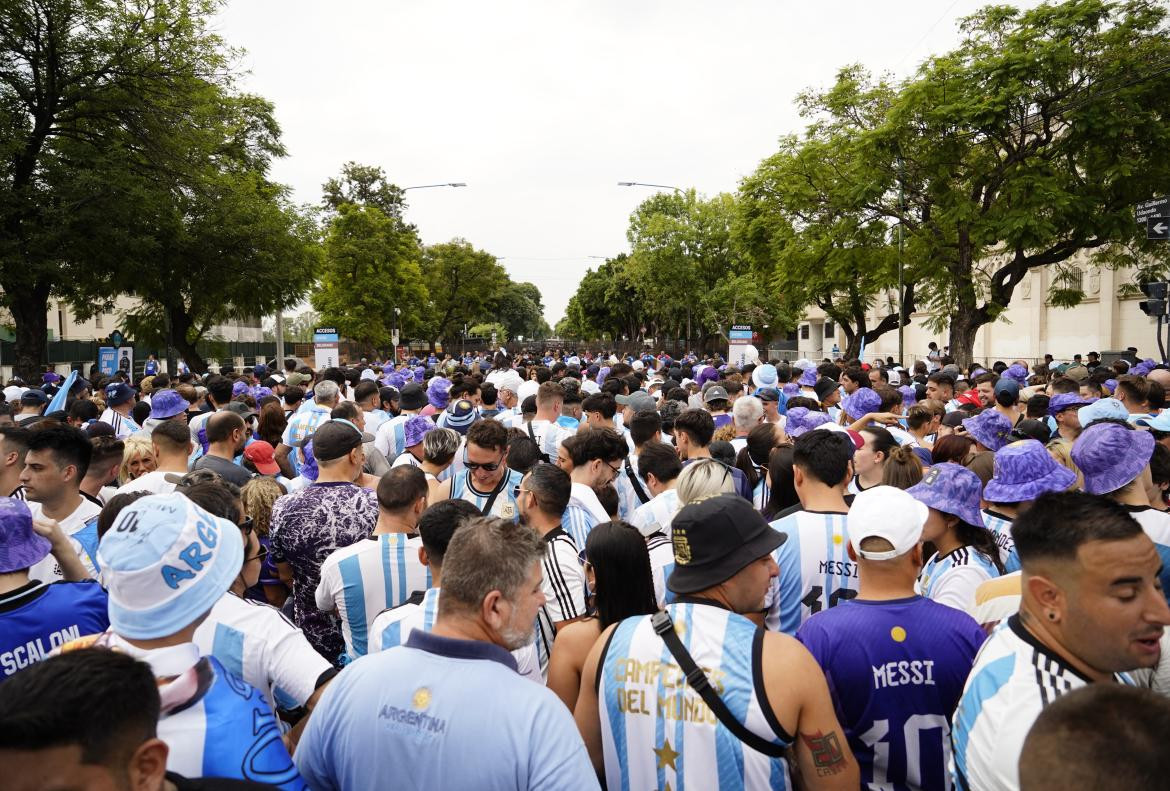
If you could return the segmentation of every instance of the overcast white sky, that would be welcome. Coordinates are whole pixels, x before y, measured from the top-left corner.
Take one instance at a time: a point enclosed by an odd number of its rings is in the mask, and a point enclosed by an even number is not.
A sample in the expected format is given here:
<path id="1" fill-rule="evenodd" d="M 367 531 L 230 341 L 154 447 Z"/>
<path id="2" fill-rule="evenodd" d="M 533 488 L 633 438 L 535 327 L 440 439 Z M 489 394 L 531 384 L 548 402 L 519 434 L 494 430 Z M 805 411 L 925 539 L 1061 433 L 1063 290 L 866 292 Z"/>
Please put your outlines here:
<path id="1" fill-rule="evenodd" d="M 615 185 L 620 179 L 695 188 L 708 195 L 730 190 L 775 148 L 778 136 L 803 129 L 792 99 L 807 87 L 829 87 L 839 67 L 859 61 L 875 72 L 910 73 L 927 55 L 948 50 L 958 42 L 957 20 L 985 4 L 984 0 L 844 0 L 832 3 L 791 0 L 478 0 L 229 0 L 217 28 L 229 44 L 245 49 L 246 88 L 273 100 L 290 156 L 274 165 L 274 178 L 293 187 L 299 202 L 319 202 L 321 184 L 348 160 L 381 166 L 400 187 L 462 180 L 468 188 L 411 190 L 407 215 L 427 244 L 461 237 L 499 257 L 514 279 L 532 281 L 542 290 L 549 324 L 556 324 L 585 270 L 628 248 L 625 234 L 629 213 L 652 191 Z"/>

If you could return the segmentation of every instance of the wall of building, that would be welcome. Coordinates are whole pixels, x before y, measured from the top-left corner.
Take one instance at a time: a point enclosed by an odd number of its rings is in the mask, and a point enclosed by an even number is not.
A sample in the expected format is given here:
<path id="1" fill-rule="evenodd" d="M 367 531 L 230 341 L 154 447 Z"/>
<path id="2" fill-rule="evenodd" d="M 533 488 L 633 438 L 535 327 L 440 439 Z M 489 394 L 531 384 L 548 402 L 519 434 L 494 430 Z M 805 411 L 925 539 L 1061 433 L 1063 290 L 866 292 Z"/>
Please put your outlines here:
<path id="1" fill-rule="evenodd" d="M 123 296 L 116 299 L 110 311 L 98 314 L 82 322 L 65 302 L 51 302 L 47 318 L 50 340 L 98 340 L 106 338 L 114 329 L 120 329 L 119 316 L 136 308 L 139 302 L 134 298 Z M 239 320 L 220 325 L 215 325 L 208 331 L 208 337 L 219 340 L 243 342 L 259 342 L 264 340 L 261 321 L 259 317 Z"/>
<path id="2" fill-rule="evenodd" d="M 973 354 L 977 360 L 1017 359 L 1038 360 L 1049 353 L 1059 360 L 1069 360 L 1073 354 L 1137 347 L 1142 357 L 1158 357 L 1156 322 L 1138 309 L 1139 295 L 1120 296 L 1120 286 L 1133 281 L 1131 270 L 1108 270 L 1085 263 L 1081 267 L 1085 299 L 1074 308 L 1058 308 L 1049 304 L 1047 298 L 1053 273 L 1047 269 L 1035 270 L 1017 287 L 1011 304 L 998 320 L 981 328 L 976 337 Z M 842 351 L 846 345 L 844 334 L 835 326 L 825 338 L 826 316 L 818 308 L 809 310 L 798 328 L 798 357 L 818 358 L 831 357 L 834 342 Z M 924 358 L 931 340 L 944 347 L 947 343 L 948 332 L 932 332 L 924 325 L 928 314 L 918 313 L 904 330 L 905 363 Z M 866 349 L 866 358 L 898 356 L 897 331 L 884 335 Z M 874 311 L 874 323 L 880 318 L 879 311 Z"/>

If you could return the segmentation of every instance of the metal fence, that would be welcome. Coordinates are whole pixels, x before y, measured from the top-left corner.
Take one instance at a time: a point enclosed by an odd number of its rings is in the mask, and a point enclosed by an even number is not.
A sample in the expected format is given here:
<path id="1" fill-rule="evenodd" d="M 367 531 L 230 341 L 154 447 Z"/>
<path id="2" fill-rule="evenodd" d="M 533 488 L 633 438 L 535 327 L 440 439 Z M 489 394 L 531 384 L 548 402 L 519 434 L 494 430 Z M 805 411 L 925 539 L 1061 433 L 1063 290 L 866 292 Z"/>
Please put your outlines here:
<path id="1" fill-rule="evenodd" d="M 221 366 L 243 359 L 245 365 L 250 365 L 257 361 L 272 359 L 276 353 L 276 342 L 251 342 L 210 340 L 197 344 L 197 350 L 205 360 L 214 361 Z M 48 341 L 46 352 L 46 364 L 55 368 L 76 368 L 88 374 L 90 366 L 98 362 L 99 348 L 108 344 L 96 341 L 67 341 Z M 137 344 L 130 339 L 123 345 L 134 349 L 134 366 L 136 375 L 142 375 L 146 359 L 151 353 L 161 360 L 165 359 L 165 348 Z M 15 343 L 10 341 L 0 341 L 0 364 L 5 370 L 10 369 L 15 359 Z"/>

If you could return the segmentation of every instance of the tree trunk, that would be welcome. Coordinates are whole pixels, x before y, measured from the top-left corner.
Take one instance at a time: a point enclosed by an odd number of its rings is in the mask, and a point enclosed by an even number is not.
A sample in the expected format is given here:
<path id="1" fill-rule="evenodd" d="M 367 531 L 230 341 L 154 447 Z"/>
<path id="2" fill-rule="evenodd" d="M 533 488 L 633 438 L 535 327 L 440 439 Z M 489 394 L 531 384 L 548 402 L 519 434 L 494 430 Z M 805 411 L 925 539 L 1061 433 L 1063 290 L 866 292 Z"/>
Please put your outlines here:
<path id="1" fill-rule="evenodd" d="M 15 373 L 31 383 L 40 381 L 40 375 L 47 360 L 47 320 L 49 287 L 37 284 L 31 287 L 18 287 L 4 286 L 15 327 L 15 358 L 13 364 Z"/>
<path id="2" fill-rule="evenodd" d="M 957 284 L 957 301 L 950 325 L 949 346 L 949 354 L 962 369 L 968 366 L 972 360 L 974 343 L 978 329 L 990 320 L 986 305 L 980 308 L 977 304 L 978 297 L 972 274 L 974 270 L 973 251 L 969 230 L 965 225 L 960 225 L 958 236 L 958 258 L 955 268 L 952 272 Z"/>
<path id="3" fill-rule="evenodd" d="M 860 351 L 861 335 L 855 334 L 848 339 L 846 348 L 842 352 L 840 356 L 847 361 L 852 360 L 857 358 Z"/>
<path id="4" fill-rule="evenodd" d="M 189 340 L 190 320 L 184 311 L 173 308 L 166 308 L 170 317 L 175 349 L 180 352 L 184 361 L 192 372 L 198 374 L 204 374 L 207 370 L 207 364 L 197 350 L 195 344 Z"/>
<path id="5" fill-rule="evenodd" d="M 950 327 L 949 342 L 949 354 L 962 369 L 969 366 L 973 357 L 973 348 L 978 330 L 987 322 L 982 311 L 971 311 L 960 313 L 953 317 Z"/>

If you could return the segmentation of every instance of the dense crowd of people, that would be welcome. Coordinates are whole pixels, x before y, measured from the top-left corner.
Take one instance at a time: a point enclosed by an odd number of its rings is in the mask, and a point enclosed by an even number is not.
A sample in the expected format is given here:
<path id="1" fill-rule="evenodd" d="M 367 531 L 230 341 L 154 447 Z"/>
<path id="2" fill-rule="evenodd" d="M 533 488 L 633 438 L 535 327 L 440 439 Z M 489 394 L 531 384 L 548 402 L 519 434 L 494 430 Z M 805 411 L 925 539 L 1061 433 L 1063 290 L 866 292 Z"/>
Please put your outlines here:
<path id="1" fill-rule="evenodd" d="M 0 407 L 0 668 L 0 787 L 16 789 L 673 789 L 1147 789 L 1167 787 L 1170 765 L 1158 741 L 1170 728 L 1170 444 L 1170 367 L 1134 355 L 958 366 L 933 344 L 922 360 L 746 360 L 545 350 L 355 364 L 315 371 L 295 359 L 203 376 L 161 373 L 156 362 L 143 378 L 45 374 L 41 383 L 9 382 Z"/>

